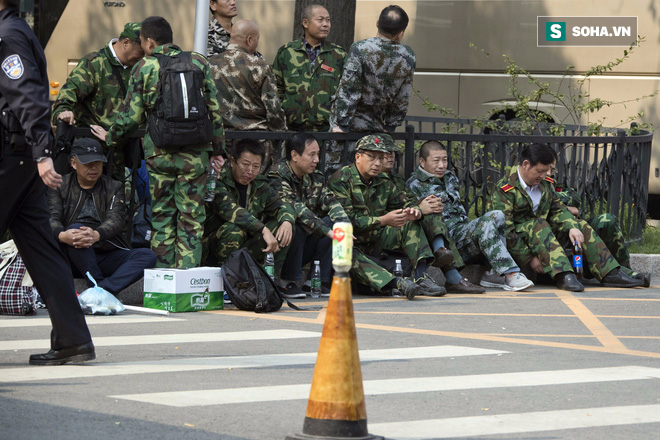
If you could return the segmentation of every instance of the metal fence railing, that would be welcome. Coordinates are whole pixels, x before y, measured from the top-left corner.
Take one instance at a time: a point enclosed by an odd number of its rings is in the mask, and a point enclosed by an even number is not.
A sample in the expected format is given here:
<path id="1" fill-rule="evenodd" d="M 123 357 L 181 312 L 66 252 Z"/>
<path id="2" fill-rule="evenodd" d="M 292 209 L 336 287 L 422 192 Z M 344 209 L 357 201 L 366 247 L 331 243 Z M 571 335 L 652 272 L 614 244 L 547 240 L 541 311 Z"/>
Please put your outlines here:
<path id="1" fill-rule="evenodd" d="M 500 130 L 496 133 L 484 133 L 467 119 L 454 119 L 423 117 L 408 117 L 405 123 L 405 129 L 392 134 L 394 139 L 404 144 L 402 163 L 403 173 L 407 178 L 417 164 L 417 144 L 427 140 L 435 140 L 445 143 L 448 147 L 450 169 L 456 173 L 464 187 L 464 203 L 467 210 L 478 215 L 483 214 L 494 185 L 506 172 L 508 167 L 516 165 L 521 148 L 528 143 L 549 143 L 559 155 L 555 177 L 558 184 L 576 189 L 582 200 L 581 217 L 587 218 L 607 211 L 616 216 L 627 241 L 639 240 L 646 222 L 649 172 L 653 133 L 645 131 L 638 135 L 627 135 L 624 130 L 604 129 L 601 136 L 587 136 L 581 127 L 565 126 L 563 136 L 547 135 L 521 135 Z M 265 139 L 272 140 L 278 155 L 281 151 L 282 142 L 295 134 L 290 132 L 244 131 L 227 131 L 226 136 L 229 141 L 242 138 Z M 322 145 L 320 169 L 324 169 L 325 147 L 329 141 L 344 143 L 344 150 L 350 149 L 351 142 L 361 138 L 365 133 L 339 133 L 317 132 L 314 135 Z M 345 163 L 351 163 L 352 159 L 349 154 L 345 156 Z"/>

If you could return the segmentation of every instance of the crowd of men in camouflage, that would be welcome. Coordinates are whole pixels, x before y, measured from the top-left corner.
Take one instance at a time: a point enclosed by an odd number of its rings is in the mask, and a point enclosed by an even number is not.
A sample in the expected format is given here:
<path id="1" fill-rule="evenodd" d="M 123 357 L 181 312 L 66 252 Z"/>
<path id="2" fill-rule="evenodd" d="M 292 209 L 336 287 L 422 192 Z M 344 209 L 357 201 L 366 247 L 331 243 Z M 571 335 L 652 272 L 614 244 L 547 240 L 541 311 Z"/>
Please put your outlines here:
<path id="1" fill-rule="evenodd" d="M 581 245 L 590 271 L 602 285 L 622 287 L 649 286 L 650 276 L 629 270 L 629 257 L 615 219 L 603 217 L 596 220 L 616 256 L 576 212 L 571 213 L 559 199 L 565 195 L 546 177 L 557 157 L 548 145 L 532 145 L 523 150 L 521 163 L 496 186 L 489 212 L 471 221 L 464 205 L 459 178 L 451 170 L 445 145 L 429 140 L 419 150 L 419 165 L 407 181 L 394 168 L 399 149 L 390 134 L 404 121 L 411 93 L 416 54 L 401 42 L 409 21 L 406 12 L 396 5 L 383 9 L 377 22 L 378 36 L 354 43 L 348 52 L 327 40 L 331 28 L 329 12 L 319 4 L 306 7 L 302 15 L 303 37 L 279 48 L 272 69 L 258 53 L 259 27 L 250 20 L 231 21 L 237 15 L 236 0 L 208 0 L 213 16 L 209 24 L 209 58 L 192 52 L 193 67 L 204 75 L 202 91 L 212 124 L 212 141 L 173 148 L 155 144 L 148 130 L 143 144 L 153 204 L 151 248 L 157 257 L 156 267 L 190 268 L 201 265 L 220 266 L 232 252 L 244 247 L 261 263 L 269 252 L 274 252 L 276 280 L 287 298 L 303 297 L 303 265 L 320 260 L 323 297 L 329 295 L 333 270 L 331 262 L 332 223 L 349 221 L 354 225 L 355 245 L 351 277 L 370 294 L 394 295 L 398 292 L 411 299 L 418 295 L 441 296 L 447 293 L 482 294 L 487 286 L 516 291 L 535 286 L 526 275 L 551 274 L 559 288 L 575 291 L 583 290 L 563 249 L 574 243 Z M 162 17 L 149 17 L 141 23 L 127 23 L 120 38 L 82 59 L 61 91 L 52 118 L 91 127 L 92 133 L 112 149 L 122 144 L 153 112 L 160 97 L 160 64 L 156 55 L 178 57 L 183 51 L 172 43 L 172 29 Z M 308 133 L 294 133 L 283 145 L 287 160 L 274 160 L 271 143 L 243 138 L 224 151 L 224 127 L 237 130 L 364 132 L 357 143 L 332 142 L 327 148 L 325 173 L 318 169 L 322 149 L 316 137 Z M 462 276 L 458 270 L 471 263 L 487 264 L 479 286 Z M 411 274 L 407 278 L 385 267 L 392 255 L 410 262 Z M 218 183 L 205 204 L 207 177 L 211 169 L 218 173 Z M 441 269 L 447 282 L 442 287 L 427 272 L 431 266 Z"/>
<path id="2" fill-rule="evenodd" d="M 273 70 L 276 78 L 278 92 L 289 129 L 293 131 L 328 131 L 331 106 L 343 69 L 346 52 L 339 46 L 327 40 L 331 27 L 330 15 L 324 7 L 317 5 L 312 5 L 305 8 L 302 15 L 302 25 L 305 35 L 299 40 L 290 42 L 279 49 L 273 64 Z"/>
<path id="3" fill-rule="evenodd" d="M 140 43 L 140 23 L 126 23 L 119 37 L 111 39 L 107 45 L 99 50 L 85 55 L 71 72 L 59 93 L 52 110 L 52 121 L 55 126 L 59 119 L 72 125 L 86 128 L 93 124 L 108 130 L 115 121 L 125 97 L 132 67 L 145 55 Z M 112 164 L 108 167 L 113 170 L 112 177 L 118 180 L 124 180 L 124 149 L 119 145 L 113 149 Z M 105 147 L 106 155 L 109 147 Z"/>

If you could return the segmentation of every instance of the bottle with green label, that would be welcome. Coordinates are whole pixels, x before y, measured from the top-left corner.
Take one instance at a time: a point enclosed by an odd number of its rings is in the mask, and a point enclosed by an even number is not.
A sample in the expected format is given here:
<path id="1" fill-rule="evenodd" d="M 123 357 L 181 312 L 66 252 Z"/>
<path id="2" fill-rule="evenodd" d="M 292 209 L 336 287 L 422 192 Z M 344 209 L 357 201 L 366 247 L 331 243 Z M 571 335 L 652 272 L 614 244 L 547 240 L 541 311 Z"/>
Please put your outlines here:
<path id="1" fill-rule="evenodd" d="M 264 265 L 264 269 L 271 279 L 271 280 L 275 281 L 274 270 L 274 256 L 272 252 L 267 252 Z"/>

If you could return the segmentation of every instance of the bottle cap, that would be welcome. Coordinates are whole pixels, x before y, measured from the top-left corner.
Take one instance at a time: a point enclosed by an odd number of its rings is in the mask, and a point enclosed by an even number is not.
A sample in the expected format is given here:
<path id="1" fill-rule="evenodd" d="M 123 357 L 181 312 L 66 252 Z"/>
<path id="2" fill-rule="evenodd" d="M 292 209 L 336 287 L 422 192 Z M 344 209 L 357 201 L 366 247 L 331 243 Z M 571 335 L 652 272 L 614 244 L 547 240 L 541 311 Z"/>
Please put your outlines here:
<path id="1" fill-rule="evenodd" d="M 397 259 L 396 261 L 395 259 L 395 263 L 401 263 L 401 260 Z"/>
<path id="2" fill-rule="evenodd" d="M 320 265 L 320 261 L 318 260 L 314 260 L 314 264 L 318 265 L 319 263 Z"/>

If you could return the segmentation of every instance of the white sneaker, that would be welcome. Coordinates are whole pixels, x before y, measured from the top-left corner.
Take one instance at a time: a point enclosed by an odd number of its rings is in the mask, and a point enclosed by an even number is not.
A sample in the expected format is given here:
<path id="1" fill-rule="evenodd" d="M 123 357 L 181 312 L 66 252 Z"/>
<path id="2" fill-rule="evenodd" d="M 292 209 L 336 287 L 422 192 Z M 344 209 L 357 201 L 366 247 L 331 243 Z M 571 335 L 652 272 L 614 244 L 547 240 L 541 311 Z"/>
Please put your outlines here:
<path id="1" fill-rule="evenodd" d="M 489 271 L 485 272 L 479 284 L 483 287 L 491 287 L 498 288 L 506 290 L 506 284 L 505 277 L 496 273 L 490 269 Z"/>
<path id="2" fill-rule="evenodd" d="M 534 286 L 534 283 L 527 278 L 522 272 L 514 272 L 516 273 L 505 274 L 505 285 L 503 288 L 504 290 L 513 291 L 520 291 Z"/>

